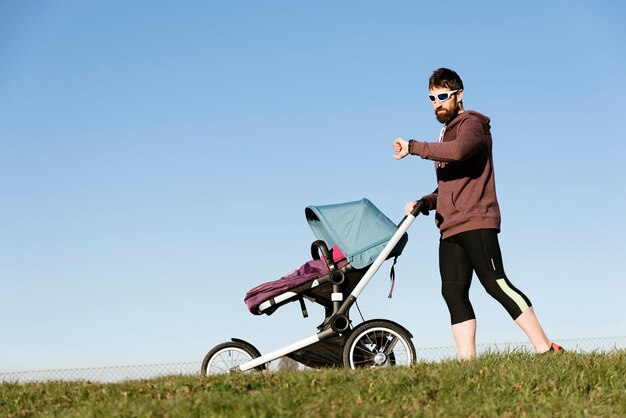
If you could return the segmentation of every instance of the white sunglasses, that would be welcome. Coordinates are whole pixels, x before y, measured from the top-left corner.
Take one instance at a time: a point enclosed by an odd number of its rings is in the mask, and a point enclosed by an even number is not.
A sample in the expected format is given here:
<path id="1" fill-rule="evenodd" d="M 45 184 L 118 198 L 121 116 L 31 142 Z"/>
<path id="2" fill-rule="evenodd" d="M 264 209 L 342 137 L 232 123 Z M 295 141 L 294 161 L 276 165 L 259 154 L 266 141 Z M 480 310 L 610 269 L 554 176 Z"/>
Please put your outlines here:
<path id="1" fill-rule="evenodd" d="M 452 95 L 456 93 L 460 90 L 453 90 L 455 91 L 446 92 L 435 95 L 430 95 L 428 96 L 431 102 L 435 102 L 437 99 L 441 102 L 444 102 L 448 100 Z"/>

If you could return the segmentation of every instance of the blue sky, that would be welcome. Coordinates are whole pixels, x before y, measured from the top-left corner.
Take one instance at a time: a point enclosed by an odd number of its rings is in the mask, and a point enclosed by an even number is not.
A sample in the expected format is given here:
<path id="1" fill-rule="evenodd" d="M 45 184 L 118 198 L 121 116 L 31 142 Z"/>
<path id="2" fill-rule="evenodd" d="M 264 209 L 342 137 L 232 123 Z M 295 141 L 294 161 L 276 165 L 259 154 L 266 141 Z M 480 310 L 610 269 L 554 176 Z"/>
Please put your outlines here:
<path id="1" fill-rule="evenodd" d="M 212 346 L 233 337 L 245 338 L 265 353 L 311 335 L 322 318 L 321 310 L 310 306 L 311 317 L 303 319 L 296 304 L 286 305 L 270 317 L 250 315 L 242 301 L 247 290 L 280 277 L 307 261 L 313 236 L 304 217 L 304 207 L 369 198 L 394 221 L 402 219 L 404 203 L 435 189 L 433 165 L 416 157 L 394 161 L 391 146 L 394 137 L 435 140 L 440 129 L 427 98 L 427 80 L 432 70 L 444 66 L 457 70 L 465 82 L 465 107 L 491 116 L 498 194 L 503 214 L 501 241 L 508 278 L 529 296 L 549 337 L 560 339 L 626 335 L 624 252 L 626 189 L 623 185 L 626 130 L 620 125 L 626 92 L 626 5 L 617 1 L 447 2 L 445 8 L 438 2 L 203 2 L 90 2 L 69 0 L 60 2 L 3 1 L 0 5 L 0 183 L 0 266 L 1 304 L 0 371 L 199 361 Z M 387 300 L 389 264 L 384 266 L 358 301 L 366 318 L 390 318 L 408 327 L 417 347 L 452 345 L 447 310 L 440 296 L 437 263 L 437 233 L 432 216 L 416 220 L 399 263 L 394 298 Z M 471 294 L 478 317 L 478 343 L 526 340 L 504 311 L 475 281 Z"/>

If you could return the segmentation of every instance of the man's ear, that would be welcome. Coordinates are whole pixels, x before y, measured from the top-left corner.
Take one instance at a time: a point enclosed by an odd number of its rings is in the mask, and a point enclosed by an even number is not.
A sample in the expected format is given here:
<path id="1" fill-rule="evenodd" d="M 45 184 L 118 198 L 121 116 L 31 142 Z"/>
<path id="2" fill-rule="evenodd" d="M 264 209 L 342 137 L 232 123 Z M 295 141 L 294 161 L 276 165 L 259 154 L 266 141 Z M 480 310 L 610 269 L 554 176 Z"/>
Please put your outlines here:
<path id="1" fill-rule="evenodd" d="M 463 93 L 464 92 L 463 89 L 459 89 L 457 93 L 457 101 L 460 102 L 462 101 Z"/>

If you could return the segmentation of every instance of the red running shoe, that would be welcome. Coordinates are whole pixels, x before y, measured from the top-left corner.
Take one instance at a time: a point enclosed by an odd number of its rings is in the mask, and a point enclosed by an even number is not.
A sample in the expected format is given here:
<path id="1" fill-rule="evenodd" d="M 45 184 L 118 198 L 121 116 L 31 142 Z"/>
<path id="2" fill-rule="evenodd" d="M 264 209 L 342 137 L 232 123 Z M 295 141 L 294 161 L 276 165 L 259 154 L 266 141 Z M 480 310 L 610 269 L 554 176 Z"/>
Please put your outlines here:
<path id="1" fill-rule="evenodd" d="M 565 352 L 564 348 L 557 344 L 553 342 L 550 347 L 549 352 L 554 353 L 561 353 Z"/>

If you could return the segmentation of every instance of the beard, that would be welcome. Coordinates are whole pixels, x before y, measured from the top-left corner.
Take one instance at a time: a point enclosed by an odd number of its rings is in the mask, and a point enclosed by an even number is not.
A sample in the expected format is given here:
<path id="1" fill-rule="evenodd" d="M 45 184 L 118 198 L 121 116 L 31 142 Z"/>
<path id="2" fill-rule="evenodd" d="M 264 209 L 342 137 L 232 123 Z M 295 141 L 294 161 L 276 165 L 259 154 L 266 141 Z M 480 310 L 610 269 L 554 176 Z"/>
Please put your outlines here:
<path id="1" fill-rule="evenodd" d="M 436 119 L 441 123 L 445 125 L 452 121 L 459 113 L 459 106 L 455 104 L 452 110 L 449 110 L 442 107 L 435 109 Z"/>

